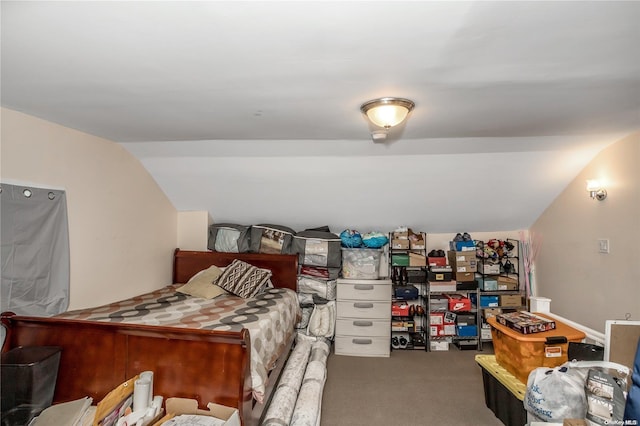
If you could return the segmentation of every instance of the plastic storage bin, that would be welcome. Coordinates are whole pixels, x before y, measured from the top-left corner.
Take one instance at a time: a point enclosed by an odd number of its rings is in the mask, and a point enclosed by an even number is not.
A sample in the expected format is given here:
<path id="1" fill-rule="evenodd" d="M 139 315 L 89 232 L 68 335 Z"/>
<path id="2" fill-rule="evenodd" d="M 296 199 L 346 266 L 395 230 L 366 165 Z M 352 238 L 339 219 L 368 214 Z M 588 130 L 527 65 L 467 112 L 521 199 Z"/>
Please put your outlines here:
<path id="1" fill-rule="evenodd" d="M 494 316 L 486 319 L 491 327 L 492 338 L 495 355 L 498 363 L 522 382 L 527 383 L 529 373 L 537 367 L 556 367 L 568 361 L 568 342 L 580 342 L 586 337 L 584 333 L 561 322 L 554 319 L 557 327 L 553 330 L 530 334 L 524 334 L 498 323 Z M 537 313 L 537 315 L 551 319 L 543 314 Z"/>
<path id="2" fill-rule="evenodd" d="M 379 274 L 380 262 L 382 250 L 378 249 L 350 248 L 342 248 L 342 277 L 349 279 L 379 279 Z"/>
<path id="3" fill-rule="evenodd" d="M 476 355 L 475 360 L 482 369 L 484 392 L 486 406 L 507 426 L 522 426 L 527 424 L 527 413 L 524 408 L 523 401 L 526 391 L 526 386 L 515 377 L 498 364 L 494 355 Z"/>
<path id="4" fill-rule="evenodd" d="M 61 352 L 61 348 L 50 346 L 33 346 L 29 347 L 17 347 L 1 355 L 1 386 L 0 390 L 1 396 L 2 426 L 24 425 L 28 424 L 30 420 L 52 404 L 56 383 Z"/>

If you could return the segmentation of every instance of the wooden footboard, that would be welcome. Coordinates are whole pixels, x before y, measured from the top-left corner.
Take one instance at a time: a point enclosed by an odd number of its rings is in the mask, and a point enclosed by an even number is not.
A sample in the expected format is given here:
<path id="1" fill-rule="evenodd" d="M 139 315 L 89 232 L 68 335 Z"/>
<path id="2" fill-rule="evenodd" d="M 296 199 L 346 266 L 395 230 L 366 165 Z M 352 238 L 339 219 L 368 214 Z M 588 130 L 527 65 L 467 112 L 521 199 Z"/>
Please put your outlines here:
<path id="1" fill-rule="evenodd" d="M 166 397 L 182 397 L 196 399 L 201 408 L 212 402 L 238 408 L 244 425 L 257 425 L 267 404 L 254 404 L 251 392 L 250 357 L 250 342 L 247 329 L 237 332 L 213 330 L 200 330 L 129 324 L 64 319 L 17 316 L 12 313 L 3 313 L 0 319 L 7 333 L 2 351 L 21 346 L 60 346 L 62 351 L 54 399 L 54 404 L 89 396 L 97 403 L 115 387 L 145 370 L 154 371 L 154 394 Z M 229 263 L 228 254 L 223 254 L 220 260 L 214 252 L 183 252 L 176 250 L 174 276 L 188 278 L 203 268 L 214 264 L 223 266 Z M 249 255 L 255 260 L 266 263 L 257 266 L 267 267 L 272 259 L 278 267 L 277 286 L 295 288 L 297 256 Z M 285 353 L 271 374 L 264 400 L 269 400 L 293 341 L 293 335 Z"/>
<path id="2" fill-rule="evenodd" d="M 145 370 L 154 370 L 154 393 L 158 395 L 193 398 L 203 407 L 210 401 L 239 408 L 242 413 L 251 411 L 251 402 L 249 362 L 249 337 L 246 332 L 223 332 L 196 330 L 186 330 L 149 326 L 90 322 L 73 320 L 57 320 L 53 318 L 15 317 L 9 314 L 2 314 L 2 323 L 7 329 L 5 348 L 21 346 L 58 346 L 63 348 L 54 398 L 54 402 L 64 402 L 90 395 L 97 403 L 110 391 L 126 380 Z"/>

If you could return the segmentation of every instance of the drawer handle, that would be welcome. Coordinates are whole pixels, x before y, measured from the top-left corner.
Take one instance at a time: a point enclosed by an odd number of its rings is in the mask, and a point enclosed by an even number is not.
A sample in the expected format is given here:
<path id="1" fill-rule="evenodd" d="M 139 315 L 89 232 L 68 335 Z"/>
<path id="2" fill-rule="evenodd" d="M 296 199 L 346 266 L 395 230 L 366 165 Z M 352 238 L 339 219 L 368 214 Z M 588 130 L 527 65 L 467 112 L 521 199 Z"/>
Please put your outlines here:
<path id="1" fill-rule="evenodd" d="M 373 322 L 371 321 L 353 321 L 353 325 L 359 327 L 369 327 L 373 326 Z"/>
<path id="2" fill-rule="evenodd" d="M 371 339 L 355 338 L 351 340 L 353 344 L 364 345 L 369 345 L 373 343 Z"/>
<path id="3" fill-rule="evenodd" d="M 371 284 L 367 285 L 363 284 L 356 284 L 355 286 L 354 284 L 354 289 L 359 290 L 373 290 L 374 288 L 375 287 Z"/>
<path id="4" fill-rule="evenodd" d="M 373 303 L 369 303 L 357 302 L 352 305 L 356 308 L 365 309 L 370 309 L 374 307 Z"/>

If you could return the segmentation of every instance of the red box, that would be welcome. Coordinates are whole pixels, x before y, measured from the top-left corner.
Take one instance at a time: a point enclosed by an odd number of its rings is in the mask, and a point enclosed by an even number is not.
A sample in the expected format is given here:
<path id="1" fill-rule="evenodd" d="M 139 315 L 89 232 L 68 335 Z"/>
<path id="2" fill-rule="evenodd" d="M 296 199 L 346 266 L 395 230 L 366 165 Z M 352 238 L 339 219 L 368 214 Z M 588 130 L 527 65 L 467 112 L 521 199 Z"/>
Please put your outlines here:
<path id="1" fill-rule="evenodd" d="M 405 302 L 393 302 L 391 308 L 392 312 L 392 316 L 409 316 L 409 307 L 410 305 Z"/>
<path id="2" fill-rule="evenodd" d="M 471 311 L 471 300 L 467 297 L 463 295 L 459 294 L 448 294 L 445 296 L 449 299 L 448 306 L 449 310 L 454 312 L 463 311 Z"/>
<path id="3" fill-rule="evenodd" d="M 428 265 L 431 266 L 446 266 L 447 264 L 447 258 L 445 257 L 428 257 Z"/>

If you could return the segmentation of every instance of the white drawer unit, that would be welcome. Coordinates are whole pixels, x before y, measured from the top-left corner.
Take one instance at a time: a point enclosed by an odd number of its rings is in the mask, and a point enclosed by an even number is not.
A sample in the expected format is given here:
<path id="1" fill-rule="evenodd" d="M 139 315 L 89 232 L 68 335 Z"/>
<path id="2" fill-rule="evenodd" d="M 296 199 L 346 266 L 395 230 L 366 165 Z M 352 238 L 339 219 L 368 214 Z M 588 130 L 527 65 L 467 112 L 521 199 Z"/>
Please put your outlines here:
<path id="1" fill-rule="evenodd" d="M 389 280 L 363 280 L 339 279 L 338 281 L 337 296 L 338 300 L 371 301 L 381 301 L 386 302 L 390 301 L 391 295 L 391 285 Z"/>
<path id="2" fill-rule="evenodd" d="M 392 289 L 390 280 L 338 279 L 337 284 L 335 351 L 337 355 L 384 357 L 390 356 L 390 347 L 391 331 L 390 326 Z"/>
<path id="3" fill-rule="evenodd" d="M 342 300 L 338 299 L 337 304 L 337 318 L 352 318 L 375 319 L 385 319 L 389 323 L 391 316 L 390 302 L 355 300 Z"/>

